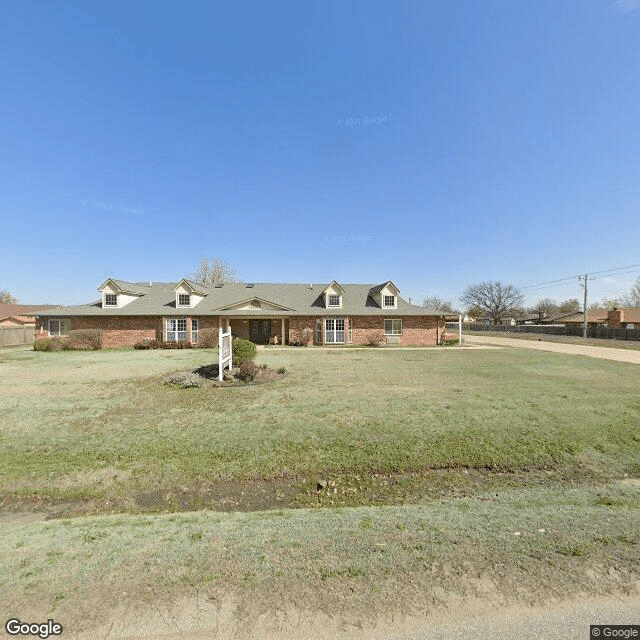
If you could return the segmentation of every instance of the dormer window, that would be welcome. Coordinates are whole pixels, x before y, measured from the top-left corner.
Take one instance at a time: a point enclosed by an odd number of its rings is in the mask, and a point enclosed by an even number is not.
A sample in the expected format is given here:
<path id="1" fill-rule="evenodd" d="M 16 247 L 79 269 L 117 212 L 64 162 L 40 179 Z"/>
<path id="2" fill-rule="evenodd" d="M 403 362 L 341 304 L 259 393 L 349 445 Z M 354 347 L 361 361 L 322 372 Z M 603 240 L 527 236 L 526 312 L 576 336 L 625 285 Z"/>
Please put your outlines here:
<path id="1" fill-rule="evenodd" d="M 337 294 L 330 294 L 328 295 L 328 299 L 327 306 L 330 307 L 340 307 L 341 305 L 341 296 Z"/>
<path id="2" fill-rule="evenodd" d="M 396 305 L 395 300 L 395 296 L 391 295 L 385 295 L 384 298 L 384 307 L 387 308 L 394 308 Z"/>
<path id="3" fill-rule="evenodd" d="M 178 306 L 181 307 L 190 307 L 190 294 L 178 294 Z"/>
<path id="4" fill-rule="evenodd" d="M 117 307 L 117 294 L 114 294 L 109 293 L 105 294 L 105 300 L 104 305 L 107 307 Z"/>

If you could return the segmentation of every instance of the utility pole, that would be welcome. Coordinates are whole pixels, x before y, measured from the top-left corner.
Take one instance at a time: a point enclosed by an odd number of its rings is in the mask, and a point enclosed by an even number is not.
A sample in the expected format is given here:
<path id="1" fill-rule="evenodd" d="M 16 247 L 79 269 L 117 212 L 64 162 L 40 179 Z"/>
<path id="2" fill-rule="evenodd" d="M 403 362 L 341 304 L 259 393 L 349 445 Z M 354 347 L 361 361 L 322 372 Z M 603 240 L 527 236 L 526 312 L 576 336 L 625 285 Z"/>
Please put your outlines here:
<path id="1" fill-rule="evenodd" d="M 578 276 L 579 281 L 584 281 L 584 295 L 583 318 L 584 319 L 583 326 L 583 336 L 586 340 L 588 329 L 588 317 L 587 304 L 588 288 L 587 286 L 589 277 L 587 273 L 583 276 Z"/>

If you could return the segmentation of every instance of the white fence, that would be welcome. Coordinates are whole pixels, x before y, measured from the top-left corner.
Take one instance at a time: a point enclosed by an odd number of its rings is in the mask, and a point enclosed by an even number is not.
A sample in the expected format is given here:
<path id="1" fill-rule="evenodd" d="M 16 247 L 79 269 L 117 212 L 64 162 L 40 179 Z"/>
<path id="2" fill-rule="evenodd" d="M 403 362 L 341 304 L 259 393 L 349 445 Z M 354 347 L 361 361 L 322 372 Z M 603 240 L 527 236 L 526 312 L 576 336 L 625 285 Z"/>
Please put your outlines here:
<path id="1" fill-rule="evenodd" d="M 0 327 L 0 347 L 9 346 L 14 346 L 32 344 L 34 340 L 34 327 Z"/>
<path id="2" fill-rule="evenodd" d="M 232 344 L 231 329 L 229 325 L 226 332 L 224 334 L 222 328 L 219 328 L 219 338 L 218 343 L 219 347 L 218 354 L 218 379 L 222 382 L 224 368 L 227 367 L 231 370 L 232 364 Z"/>

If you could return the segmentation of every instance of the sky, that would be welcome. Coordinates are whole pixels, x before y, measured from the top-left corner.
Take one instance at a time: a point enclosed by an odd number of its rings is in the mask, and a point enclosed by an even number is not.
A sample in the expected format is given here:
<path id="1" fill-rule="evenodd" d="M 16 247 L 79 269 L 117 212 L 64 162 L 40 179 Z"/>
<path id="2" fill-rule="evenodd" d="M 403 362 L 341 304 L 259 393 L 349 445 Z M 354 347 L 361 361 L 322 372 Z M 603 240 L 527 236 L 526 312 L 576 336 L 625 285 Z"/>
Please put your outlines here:
<path id="1" fill-rule="evenodd" d="M 495 279 L 524 288 L 528 305 L 542 297 L 583 299 L 578 279 L 531 287 L 577 274 L 608 270 L 589 283 L 590 301 L 620 296 L 640 274 L 640 0 L 469 0 L 262 2 L 30 1 L 4 3 L 0 21 L 0 212 L 3 232 L 0 289 L 8 289 L 25 304 L 81 304 L 97 299 L 97 287 L 109 277 L 132 281 L 177 281 L 196 269 L 201 257 L 219 257 L 232 265 L 243 280 L 258 282 L 394 282 L 414 303 L 431 294 L 456 302 L 468 284 Z"/>

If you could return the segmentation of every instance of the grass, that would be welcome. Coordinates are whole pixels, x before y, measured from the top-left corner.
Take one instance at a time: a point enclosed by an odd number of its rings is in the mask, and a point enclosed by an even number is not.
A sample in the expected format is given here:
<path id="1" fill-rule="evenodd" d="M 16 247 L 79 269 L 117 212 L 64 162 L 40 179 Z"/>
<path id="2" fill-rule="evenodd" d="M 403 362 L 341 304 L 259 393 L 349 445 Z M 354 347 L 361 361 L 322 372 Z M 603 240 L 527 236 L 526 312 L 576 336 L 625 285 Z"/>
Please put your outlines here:
<path id="1" fill-rule="evenodd" d="M 356 622 L 373 611 L 428 610 L 459 599 L 536 603 L 578 594 L 629 592 L 640 569 L 640 450 L 637 366 L 623 363 L 523 350 L 461 350 L 267 349 L 259 353 L 258 363 L 287 369 L 285 378 L 271 384 L 236 388 L 171 388 L 161 380 L 168 372 L 195 368 L 215 361 L 215 351 L 121 351 L 40 353 L 23 350 L 0 351 L 0 511 L 41 509 L 50 513 L 61 505 L 80 504 L 89 516 L 23 524 L 0 522 L 0 607 L 7 617 L 20 609 L 33 619 L 64 618 L 70 629 L 108 618 L 116 608 L 146 602 L 156 606 L 185 597 L 236 598 L 238 618 L 245 621 L 290 607 L 315 608 Z M 222 504 L 230 494 L 252 494 L 252 510 L 280 502 L 304 508 L 227 513 L 204 509 Z M 141 494 L 165 514 L 141 515 Z M 222 502 L 206 502 L 219 489 Z"/>
<path id="2" fill-rule="evenodd" d="M 287 377 L 276 383 L 237 389 L 180 389 L 164 386 L 161 376 L 171 370 L 193 368 L 212 362 L 212 353 L 199 351 L 81 352 L 43 353 L 16 351 L 0 355 L 0 476 L 4 498 L 102 498 L 121 501 L 133 492 L 168 487 L 197 487 L 210 482 L 281 478 L 311 478 L 332 475 L 412 472 L 438 468 L 470 468 L 509 471 L 555 469 L 575 464 L 581 455 L 611 474 L 638 474 L 640 402 L 637 391 L 637 373 L 633 365 L 538 352 L 429 350 L 415 351 L 316 350 L 262 351 L 257 362 L 276 368 L 286 365 Z"/>
<path id="3" fill-rule="evenodd" d="M 52 616 L 68 621 L 71 629 L 76 621 L 105 619 L 108 611 L 135 598 L 158 606 L 184 595 L 203 594 L 218 601 L 233 593 L 239 609 L 250 619 L 266 611 L 313 605 L 330 615 L 342 612 L 353 618 L 402 605 L 408 609 L 427 611 L 447 602 L 450 597 L 498 599 L 503 603 L 537 603 L 553 598 L 564 598 L 578 587 L 583 595 L 595 595 L 612 590 L 631 591 L 640 568 L 639 487 L 619 483 L 608 492 L 625 507 L 613 507 L 597 503 L 596 488 L 573 488 L 560 492 L 542 488 L 512 491 L 489 498 L 449 499 L 428 505 L 334 510 L 298 510 L 227 514 L 206 512 L 155 516 L 126 515 L 79 518 L 0 528 L 0 581 L 5 617 L 18 610 L 28 611 L 35 620 Z"/>

